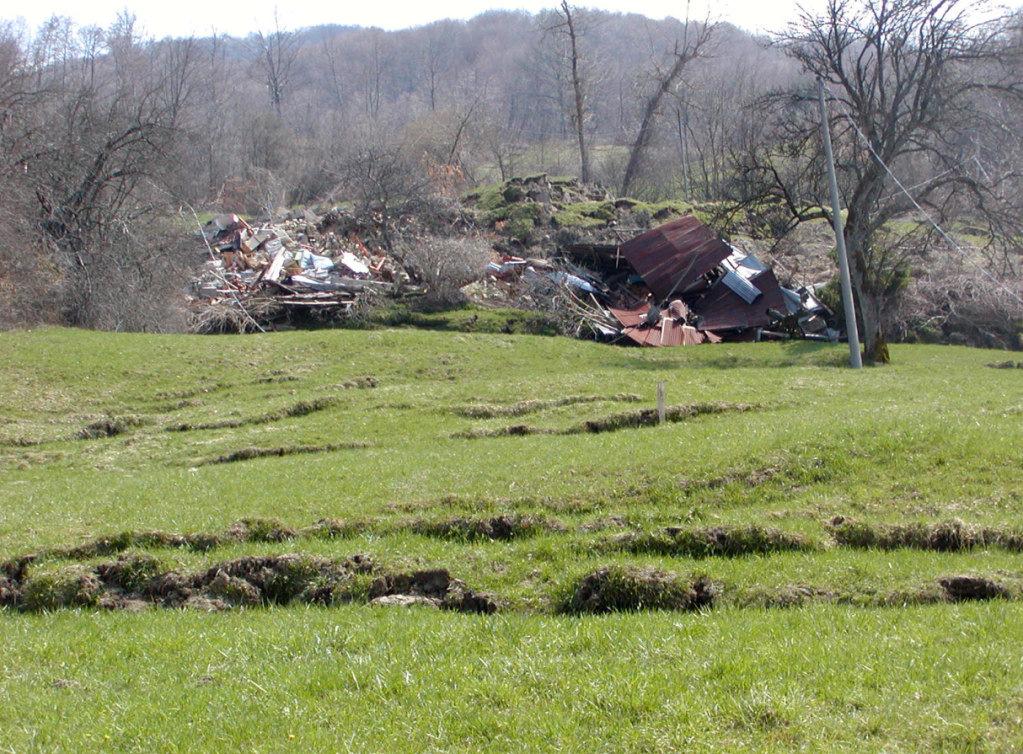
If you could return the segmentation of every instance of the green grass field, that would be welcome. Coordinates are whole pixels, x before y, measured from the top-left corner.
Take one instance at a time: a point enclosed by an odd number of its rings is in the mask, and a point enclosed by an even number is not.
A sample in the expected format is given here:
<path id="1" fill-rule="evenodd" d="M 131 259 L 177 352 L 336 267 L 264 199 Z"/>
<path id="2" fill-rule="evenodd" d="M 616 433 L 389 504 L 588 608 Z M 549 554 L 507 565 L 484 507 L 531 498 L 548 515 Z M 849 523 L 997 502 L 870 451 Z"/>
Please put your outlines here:
<path id="1" fill-rule="evenodd" d="M 987 368 L 1005 353 L 948 347 L 893 346 L 893 365 L 856 373 L 844 368 L 845 347 L 798 343 L 639 350 L 549 337 L 404 330 L 300 332 L 238 337 L 122 335 L 51 329 L 0 335 L 0 559 L 21 595 L 0 609 L 0 750 L 292 750 L 296 751 L 547 750 L 686 750 L 1015 751 L 1023 741 L 1023 370 Z M 160 573 L 196 574 L 246 556 L 294 554 L 335 560 L 358 554 L 371 558 L 374 575 L 355 577 L 326 604 L 302 597 L 217 611 L 163 607 L 135 599 L 134 611 L 70 606 L 51 592 L 69 574 L 99 574 L 120 556 L 142 558 Z M 596 616 L 563 611 L 581 578 L 606 566 L 652 569 L 714 584 L 714 601 L 698 610 L 636 610 Z M 494 600 L 493 615 L 367 604 L 376 575 L 440 568 Z M 999 589 L 995 599 L 956 601 L 940 581 L 959 574 L 982 577 Z M 651 408 L 661 379 L 679 420 L 658 426 L 627 426 L 636 411 Z M 139 533 L 211 536 L 209 547 L 177 546 Z M 474 531 L 496 516 L 521 526 L 502 539 Z M 707 533 L 727 534 L 730 551 L 696 551 Z M 887 541 L 881 548 L 841 533 L 853 525 Z M 32 552 L 38 556 L 15 577 L 10 564 Z M 225 535 L 241 519 L 251 519 L 244 536 Z M 332 519 L 331 537 L 313 525 Z M 257 527 L 285 533 L 257 537 Z"/>

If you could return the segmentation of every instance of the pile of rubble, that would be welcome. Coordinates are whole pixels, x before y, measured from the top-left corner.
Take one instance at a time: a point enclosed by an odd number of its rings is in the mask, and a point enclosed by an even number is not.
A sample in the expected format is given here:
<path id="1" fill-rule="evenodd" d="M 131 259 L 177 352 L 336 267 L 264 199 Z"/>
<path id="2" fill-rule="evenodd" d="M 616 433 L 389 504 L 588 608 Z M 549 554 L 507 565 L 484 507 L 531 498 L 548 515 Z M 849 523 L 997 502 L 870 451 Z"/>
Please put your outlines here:
<path id="1" fill-rule="evenodd" d="M 829 325 L 832 314 L 809 287 L 794 289 L 781 286 L 772 270 L 752 255 L 734 248 L 690 214 L 640 234 L 622 244 L 576 243 L 564 247 L 555 260 L 539 260 L 505 256 L 488 267 L 490 285 L 473 285 L 471 293 L 489 292 L 492 301 L 496 287 L 504 300 L 514 300 L 517 291 L 536 299 L 539 280 L 558 287 L 564 306 L 578 323 L 577 333 L 614 341 L 625 340 L 648 346 L 692 345 L 725 340 L 749 340 L 799 338 L 836 341 L 840 333 Z"/>
<path id="2" fill-rule="evenodd" d="M 235 214 L 217 215 L 201 229 L 208 257 L 192 287 L 193 329 L 200 333 L 261 330 L 290 318 L 297 313 L 344 316 L 361 296 L 371 292 L 385 293 L 410 282 L 407 273 L 388 256 L 370 251 L 355 234 L 344 235 L 331 230 L 330 218 L 321 218 L 308 211 L 301 216 L 275 224 L 252 225 Z"/>
<path id="3" fill-rule="evenodd" d="M 564 243 L 548 258 L 524 258 L 497 251 L 478 279 L 461 289 L 472 302 L 482 305 L 556 312 L 579 336 L 650 346 L 668 346 L 792 337 L 835 341 L 840 334 L 830 326 L 832 314 L 809 287 L 787 288 L 780 285 L 773 271 L 754 256 L 732 247 L 693 215 L 685 215 L 622 242 L 611 240 Z M 344 318 L 361 297 L 372 294 L 401 295 L 423 292 L 397 260 L 381 251 L 371 251 L 351 225 L 308 212 L 280 223 L 252 225 L 235 214 L 216 216 L 202 229 L 207 260 L 193 286 L 194 330 L 201 332 L 253 331 L 276 327 L 299 316 Z M 508 249 L 496 241 L 494 249 Z"/>

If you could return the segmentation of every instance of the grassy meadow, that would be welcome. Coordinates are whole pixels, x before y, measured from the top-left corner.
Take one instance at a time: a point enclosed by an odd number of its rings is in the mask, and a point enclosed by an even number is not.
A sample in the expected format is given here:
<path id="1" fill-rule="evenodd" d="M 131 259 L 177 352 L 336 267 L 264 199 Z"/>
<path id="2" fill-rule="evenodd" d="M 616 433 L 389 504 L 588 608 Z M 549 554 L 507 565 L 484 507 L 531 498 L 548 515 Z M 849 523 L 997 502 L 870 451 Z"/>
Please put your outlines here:
<path id="1" fill-rule="evenodd" d="M 991 369 L 1006 353 L 940 346 L 892 346 L 893 365 L 851 372 L 843 345 L 771 343 L 640 350 L 551 337 L 402 330 L 289 332 L 254 336 L 155 336 L 44 329 L 0 334 L 0 563 L 36 553 L 17 576 L 24 585 L 53 584 L 54 574 L 97 572 L 125 553 L 148 557 L 159 572 L 200 573 L 228 560 L 295 553 L 326 559 L 365 555 L 381 573 L 443 568 L 499 606 L 493 615 L 370 605 L 360 591 L 322 605 L 300 600 L 214 611 L 135 605 L 135 610 L 79 606 L 27 609 L 23 601 L 0 607 L 0 750 L 645 751 L 705 750 L 1014 751 L 1023 742 L 1023 369 Z M 635 610 L 595 616 L 564 612 L 582 577 L 607 566 L 704 578 L 715 585 L 714 603 L 697 610 Z M 216 534 L 243 520 L 285 535 L 211 538 L 209 547 L 175 546 L 122 533 Z M 951 600 L 941 581 L 958 575 L 982 576 L 1000 589 L 995 600 Z M 657 381 L 665 381 L 676 422 L 633 427 L 636 412 L 653 407 Z M 500 516 L 520 527 L 506 536 L 488 536 L 473 528 Z M 723 533 L 732 551 L 700 550 L 701 537 Z M 926 537 L 932 525 L 952 527 L 955 543 Z M 98 539 L 122 545 L 73 551 Z M 330 537 L 315 527 L 331 520 Z"/>

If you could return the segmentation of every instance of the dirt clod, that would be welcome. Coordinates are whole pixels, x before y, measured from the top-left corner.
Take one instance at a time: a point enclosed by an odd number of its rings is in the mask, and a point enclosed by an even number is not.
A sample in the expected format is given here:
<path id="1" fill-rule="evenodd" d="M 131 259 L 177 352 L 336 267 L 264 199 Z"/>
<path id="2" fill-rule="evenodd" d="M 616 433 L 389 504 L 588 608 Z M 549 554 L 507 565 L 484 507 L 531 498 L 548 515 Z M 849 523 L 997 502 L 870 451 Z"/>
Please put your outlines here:
<path id="1" fill-rule="evenodd" d="M 356 534 L 362 527 L 358 524 L 334 518 L 325 518 L 319 520 L 311 526 L 302 529 L 300 533 L 302 536 L 326 539 L 344 538 Z"/>
<path id="2" fill-rule="evenodd" d="M 590 420 L 562 429 L 547 428 L 521 424 L 495 428 L 481 427 L 455 433 L 452 438 L 469 439 L 477 439 L 507 436 L 542 435 L 557 435 L 561 436 L 592 433 L 599 433 L 653 426 L 660 424 L 657 409 L 641 409 L 635 411 L 625 412 Z M 738 403 L 707 403 L 676 406 L 666 408 L 665 421 L 673 423 L 683 421 L 703 415 L 730 412 L 743 412 L 759 409 L 757 405 Z"/>
<path id="3" fill-rule="evenodd" d="M 162 570 L 161 565 L 155 557 L 140 553 L 121 554 L 116 561 L 108 563 L 101 563 L 96 568 L 96 572 L 100 579 L 105 585 L 117 587 L 128 592 L 142 592 L 146 590 L 151 582 L 160 575 Z"/>
<path id="4" fill-rule="evenodd" d="M 12 581 L 6 577 L 0 576 L 0 607 L 13 607 L 18 601 L 20 597 L 20 591 Z"/>
<path id="5" fill-rule="evenodd" d="M 963 551 L 980 547 L 993 546 L 1012 551 L 1023 551 L 1023 532 L 968 524 L 957 520 L 928 524 L 921 523 L 899 524 L 872 524 L 838 516 L 831 520 L 828 525 L 837 544 L 848 547 L 885 550 L 905 548 L 951 552 Z"/>
<path id="6" fill-rule="evenodd" d="M 385 595 L 372 599 L 370 604 L 378 606 L 391 606 L 402 607 L 423 606 L 436 608 L 440 608 L 440 600 L 432 598 L 421 596 L 401 594 Z"/>
<path id="7" fill-rule="evenodd" d="M 335 444 L 285 446 L 268 448 L 262 447 L 247 447 L 201 461 L 198 465 L 206 465 L 230 463 L 269 457 L 281 457 L 298 454 L 311 454 L 332 452 L 344 450 L 364 449 L 370 447 L 367 443 L 357 442 Z"/>
<path id="8" fill-rule="evenodd" d="M 376 579 L 370 586 L 369 595 L 371 600 L 398 595 L 423 598 L 434 601 L 442 608 L 464 612 L 485 613 L 497 612 L 498 607 L 497 602 L 488 595 L 471 590 L 463 582 L 452 578 L 446 569 L 430 569 L 410 573 L 386 574 Z"/>
<path id="9" fill-rule="evenodd" d="M 1010 591 L 1004 586 L 988 578 L 972 575 L 956 575 L 939 579 L 939 583 L 951 601 L 962 601 L 987 600 L 1012 597 Z"/>
<path id="10" fill-rule="evenodd" d="M 232 524 L 227 531 L 227 537 L 247 542 L 281 542 L 296 537 L 296 532 L 276 519 L 258 518 L 246 518 Z"/>
<path id="11" fill-rule="evenodd" d="M 97 605 L 102 589 L 102 584 L 93 571 L 85 566 L 71 565 L 54 570 L 37 573 L 30 572 L 23 585 L 21 595 L 21 605 L 28 611 L 48 611 L 70 607 L 88 607 Z"/>
<path id="12" fill-rule="evenodd" d="M 207 583 L 207 592 L 213 597 L 233 605 L 257 605 L 262 603 L 263 599 L 260 589 L 244 579 L 232 576 L 221 570 Z"/>
<path id="13" fill-rule="evenodd" d="M 182 423 L 166 427 L 167 431 L 181 432 L 231 428 L 272 423 L 290 418 L 301 417 L 333 407 L 337 403 L 337 399 L 332 397 L 325 397 L 306 401 L 301 401 L 276 411 L 256 416 L 245 418 L 227 419 L 214 422 L 194 423 Z"/>
<path id="14" fill-rule="evenodd" d="M 128 418 L 121 418 L 108 417 L 92 422 L 84 427 L 78 432 L 77 437 L 84 440 L 106 438 L 117 436 L 126 433 L 132 425 L 133 426 L 138 423 Z"/>
<path id="15" fill-rule="evenodd" d="M 638 402 L 642 400 L 641 396 L 633 394 L 617 394 L 608 396 L 596 395 L 575 395 L 546 400 L 540 399 L 522 401 L 508 405 L 473 404 L 454 409 L 454 413 L 460 416 L 479 419 L 503 417 L 511 417 L 540 412 L 554 408 L 585 403 L 600 402 Z"/>
<path id="16" fill-rule="evenodd" d="M 596 433 L 651 426 L 656 426 L 659 422 L 657 409 L 643 409 L 635 411 L 616 414 L 600 419 L 589 420 L 574 429 L 576 434 L 582 431 Z M 665 422 L 680 422 L 703 415 L 731 412 L 745 412 L 759 408 L 751 404 L 719 402 L 672 406 L 665 408 Z"/>

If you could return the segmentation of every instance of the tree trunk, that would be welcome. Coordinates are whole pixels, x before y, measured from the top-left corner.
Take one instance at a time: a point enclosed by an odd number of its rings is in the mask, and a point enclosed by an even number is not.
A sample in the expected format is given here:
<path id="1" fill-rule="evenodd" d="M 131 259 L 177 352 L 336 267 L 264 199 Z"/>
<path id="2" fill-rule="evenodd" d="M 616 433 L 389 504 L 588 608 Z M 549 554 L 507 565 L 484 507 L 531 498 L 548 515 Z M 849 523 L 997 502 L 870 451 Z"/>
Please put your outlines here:
<path id="1" fill-rule="evenodd" d="M 581 163 L 581 181 L 588 184 L 591 179 L 591 173 L 589 152 L 585 139 L 585 111 L 583 85 L 579 68 L 579 59 L 576 30 L 570 7 L 567 0 L 563 0 L 561 7 L 565 17 L 570 41 L 572 81 L 574 96 L 574 122 L 580 155 Z"/>
<path id="2" fill-rule="evenodd" d="M 644 155 L 653 136 L 655 119 L 660 109 L 664 98 L 681 74 L 685 66 L 694 55 L 676 51 L 674 65 L 659 83 L 657 89 L 647 102 L 639 130 L 635 141 L 630 151 L 629 159 L 623 179 L 621 189 L 621 196 L 628 196 L 633 187 L 638 175 Z"/>
<path id="3" fill-rule="evenodd" d="M 851 207 L 848 212 L 848 222 L 845 231 L 850 277 L 862 326 L 860 334 L 864 346 L 863 359 L 866 364 L 890 363 L 890 358 L 883 331 L 883 300 L 867 276 L 864 255 L 868 234 L 860 225 L 859 220 L 866 215 Z"/>

